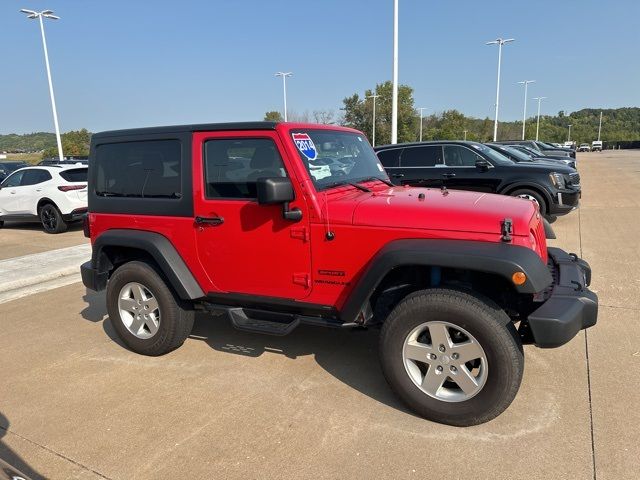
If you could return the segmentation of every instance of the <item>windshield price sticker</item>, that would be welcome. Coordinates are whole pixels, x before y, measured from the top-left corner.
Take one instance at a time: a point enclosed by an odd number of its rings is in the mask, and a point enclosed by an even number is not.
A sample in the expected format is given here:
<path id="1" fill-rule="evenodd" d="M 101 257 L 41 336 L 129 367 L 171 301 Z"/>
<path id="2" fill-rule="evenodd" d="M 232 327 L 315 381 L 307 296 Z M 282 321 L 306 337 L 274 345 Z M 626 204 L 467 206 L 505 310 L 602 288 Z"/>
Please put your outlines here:
<path id="1" fill-rule="evenodd" d="M 307 159 L 311 160 L 315 160 L 317 157 L 317 150 L 312 140 L 307 133 L 293 133 L 292 136 L 295 144 L 298 149 Z"/>

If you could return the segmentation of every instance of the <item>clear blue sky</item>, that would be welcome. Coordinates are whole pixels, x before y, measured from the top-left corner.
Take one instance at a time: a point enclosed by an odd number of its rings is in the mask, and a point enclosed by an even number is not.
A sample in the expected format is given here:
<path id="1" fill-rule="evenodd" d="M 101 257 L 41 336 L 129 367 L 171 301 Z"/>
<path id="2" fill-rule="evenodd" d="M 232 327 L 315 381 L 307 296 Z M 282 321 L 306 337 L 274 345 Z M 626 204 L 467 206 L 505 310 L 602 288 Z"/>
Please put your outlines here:
<path id="1" fill-rule="evenodd" d="M 0 134 L 53 130 L 38 22 L 24 18 L 19 8 L 52 9 L 63 19 L 45 22 L 62 131 L 86 127 L 92 131 L 163 124 L 251 120 L 261 119 L 267 110 L 281 110 L 282 101 L 281 81 L 273 76 L 279 70 L 295 72 L 288 84 L 290 110 L 299 112 L 340 108 L 342 98 L 391 78 L 392 0 L 242 0 L 228 1 L 185 0 L 177 1 L 0 0 Z M 504 48 L 500 119 L 511 120 L 521 117 L 523 92 L 518 80 L 534 79 L 538 82 L 529 86 L 529 97 L 544 95 L 543 112 L 573 111 L 585 107 L 640 106 L 640 0 L 538 0 L 532 3 L 518 0 L 400 0 L 400 81 L 415 88 L 416 107 L 428 107 L 427 113 L 455 108 L 468 115 L 492 117 L 495 92 L 497 49 L 483 44 L 499 36 L 517 39 Z"/>

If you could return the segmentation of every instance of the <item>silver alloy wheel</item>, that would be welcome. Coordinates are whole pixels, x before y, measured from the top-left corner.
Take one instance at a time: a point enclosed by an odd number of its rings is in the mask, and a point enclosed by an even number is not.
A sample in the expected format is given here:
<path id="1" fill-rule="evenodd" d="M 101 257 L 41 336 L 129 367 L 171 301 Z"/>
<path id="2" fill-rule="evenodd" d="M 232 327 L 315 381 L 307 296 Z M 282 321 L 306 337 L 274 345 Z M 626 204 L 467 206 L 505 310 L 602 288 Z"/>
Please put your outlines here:
<path id="1" fill-rule="evenodd" d="M 447 402 L 459 402 L 467 400 L 478 394 L 485 385 L 488 373 L 488 363 L 484 350 L 476 339 L 467 331 L 449 322 L 432 321 L 423 323 L 412 330 L 406 338 L 403 347 L 403 361 L 407 373 L 415 385 L 426 394 L 435 399 Z"/>
<path id="2" fill-rule="evenodd" d="M 517 195 L 517 198 L 521 198 L 530 200 L 539 206 L 539 202 L 538 201 L 534 196 L 527 194 L 521 194 Z"/>
<path id="3" fill-rule="evenodd" d="M 118 297 L 118 309 L 121 321 L 129 331 L 138 338 L 143 339 L 148 339 L 155 335 L 159 328 L 161 318 L 159 306 L 157 300 L 149 289 L 143 285 L 137 282 L 130 282 L 123 286 Z"/>

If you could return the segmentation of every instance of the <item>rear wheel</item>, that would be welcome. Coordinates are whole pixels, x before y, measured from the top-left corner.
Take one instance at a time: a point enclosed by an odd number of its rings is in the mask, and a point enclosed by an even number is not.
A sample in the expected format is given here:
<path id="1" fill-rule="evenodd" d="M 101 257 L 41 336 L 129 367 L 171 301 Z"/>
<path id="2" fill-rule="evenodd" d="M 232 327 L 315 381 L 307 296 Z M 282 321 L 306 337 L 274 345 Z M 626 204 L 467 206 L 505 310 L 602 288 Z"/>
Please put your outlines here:
<path id="1" fill-rule="evenodd" d="M 536 204 L 539 208 L 540 214 L 546 217 L 548 209 L 545 201 L 539 193 L 535 191 L 527 189 L 520 189 L 512 192 L 510 195 L 516 197 L 530 200 Z"/>
<path id="2" fill-rule="evenodd" d="M 109 280 L 106 293 L 108 313 L 115 330 L 128 347 L 140 354 L 154 356 L 165 354 L 182 345 L 190 333 L 194 322 L 194 312 L 181 303 L 154 268 L 144 262 L 132 261 L 118 267 Z"/>
<path id="3" fill-rule="evenodd" d="M 488 299 L 469 293 L 445 289 L 418 291 L 408 296 L 397 305 L 383 325 L 380 342 L 380 355 L 384 374 L 391 387 L 407 405 L 423 417 L 437 422 L 458 426 L 476 425 L 493 419 L 507 408 L 515 397 L 521 382 L 524 366 L 522 346 L 512 322 L 500 308 Z"/>
<path id="4" fill-rule="evenodd" d="M 52 204 L 46 204 L 40 208 L 39 215 L 41 222 L 46 233 L 55 234 L 65 232 L 67 229 L 67 225 L 58 209 Z"/>

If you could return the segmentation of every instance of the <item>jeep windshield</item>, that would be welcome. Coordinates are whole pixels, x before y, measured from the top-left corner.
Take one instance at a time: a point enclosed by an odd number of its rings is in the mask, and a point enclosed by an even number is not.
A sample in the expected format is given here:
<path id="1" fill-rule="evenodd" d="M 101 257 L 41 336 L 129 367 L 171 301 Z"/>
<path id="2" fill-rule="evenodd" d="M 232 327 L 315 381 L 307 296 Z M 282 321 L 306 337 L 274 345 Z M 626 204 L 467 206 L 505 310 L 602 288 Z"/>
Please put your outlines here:
<path id="1" fill-rule="evenodd" d="M 379 180 L 385 183 L 389 182 L 388 177 L 369 143 L 363 135 L 355 133 L 330 130 L 296 130 L 291 132 L 292 139 L 301 159 L 318 191 L 344 185 L 357 184 L 358 182 Z"/>

